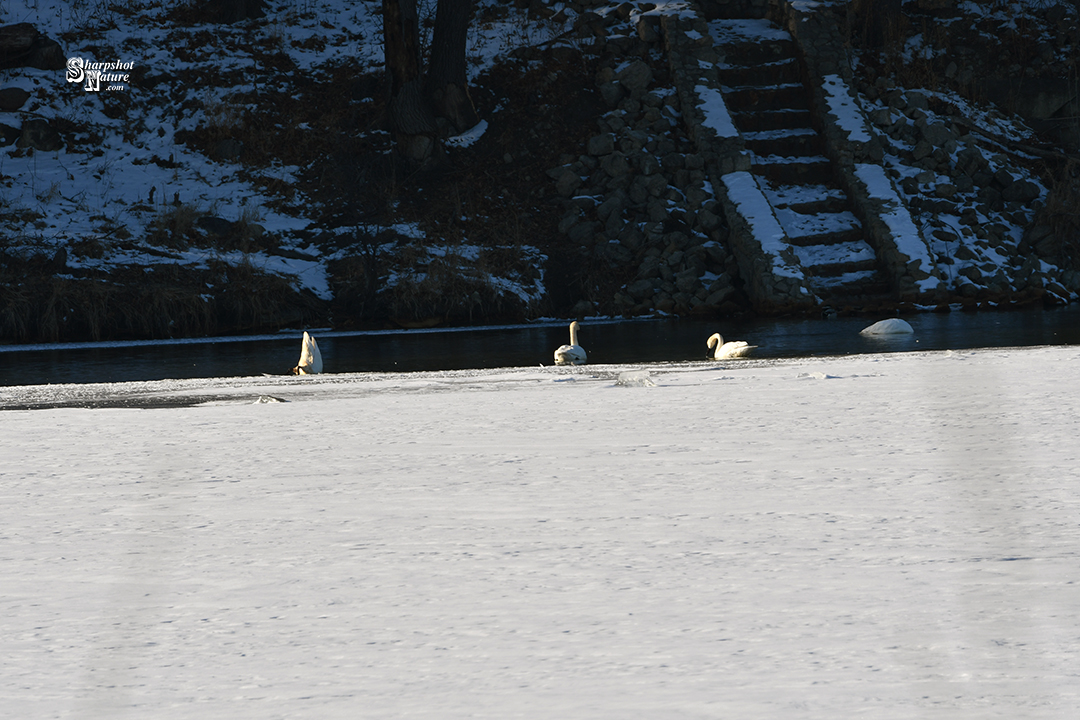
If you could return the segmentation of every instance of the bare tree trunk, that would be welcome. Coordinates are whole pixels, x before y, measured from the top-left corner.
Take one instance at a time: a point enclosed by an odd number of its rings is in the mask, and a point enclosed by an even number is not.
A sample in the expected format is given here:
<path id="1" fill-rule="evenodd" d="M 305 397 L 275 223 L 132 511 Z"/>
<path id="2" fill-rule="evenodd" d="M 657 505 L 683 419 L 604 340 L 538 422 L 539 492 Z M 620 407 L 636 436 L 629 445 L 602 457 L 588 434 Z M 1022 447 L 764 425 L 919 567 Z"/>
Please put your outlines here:
<path id="1" fill-rule="evenodd" d="M 425 86 L 435 115 L 449 122 L 457 135 L 477 124 L 479 120 L 468 90 L 466 67 L 466 51 L 467 32 L 472 10 L 472 0 L 438 0 L 436 19 Z"/>
<path id="2" fill-rule="evenodd" d="M 902 17 L 902 0 L 852 0 L 851 8 L 856 18 L 856 28 L 864 35 L 864 40 L 869 47 L 879 47 L 889 44 L 890 40 L 894 39 L 899 30 Z"/>
<path id="3" fill-rule="evenodd" d="M 390 128 L 400 152 L 410 159 L 420 162 L 430 159 L 436 147 L 437 124 L 424 95 L 419 38 L 419 26 L 415 0 L 383 0 L 385 65 L 387 81 L 388 113 Z"/>

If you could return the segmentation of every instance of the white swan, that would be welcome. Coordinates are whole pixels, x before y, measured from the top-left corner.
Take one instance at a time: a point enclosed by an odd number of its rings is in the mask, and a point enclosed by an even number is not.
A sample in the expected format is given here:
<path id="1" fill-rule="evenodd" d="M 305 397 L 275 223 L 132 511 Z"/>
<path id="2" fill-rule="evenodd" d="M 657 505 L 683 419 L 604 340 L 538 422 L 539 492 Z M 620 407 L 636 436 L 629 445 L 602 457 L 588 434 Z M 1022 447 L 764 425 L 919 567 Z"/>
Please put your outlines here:
<path id="1" fill-rule="evenodd" d="M 913 329 L 911 325 L 902 319 L 896 318 L 891 318 L 879 321 L 863 329 L 860 333 L 862 335 L 880 335 L 903 334 L 913 333 Z"/>
<path id="2" fill-rule="evenodd" d="M 585 364 L 587 361 L 587 355 L 585 350 L 578 344 L 577 333 L 579 326 L 578 322 L 574 321 L 569 325 L 570 337 L 570 344 L 560 346 L 554 353 L 554 358 L 555 364 L 560 365 L 572 364 L 576 365 Z"/>
<path id="3" fill-rule="evenodd" d="M 707 346 L 711 351 L 715 345 L 715 350 L 711 357 L 715 359 L 725 359 L 745 357 L 749 356 L 758 346 L 754 345 L 750 345 L 744 341 L 738 341 L 724 342 L 723 336 L 718 333 L 714 333 L 707 341 Z"/>
<path id="4" fill-rule="evenodd" d="M 323 371 L 323 363 L 320 351 L 316 340 L 305 331 L 303 334 L 301 355 L 297 366 L 292 369 L 292 374 L 301 375 L 317 374 Z"/>

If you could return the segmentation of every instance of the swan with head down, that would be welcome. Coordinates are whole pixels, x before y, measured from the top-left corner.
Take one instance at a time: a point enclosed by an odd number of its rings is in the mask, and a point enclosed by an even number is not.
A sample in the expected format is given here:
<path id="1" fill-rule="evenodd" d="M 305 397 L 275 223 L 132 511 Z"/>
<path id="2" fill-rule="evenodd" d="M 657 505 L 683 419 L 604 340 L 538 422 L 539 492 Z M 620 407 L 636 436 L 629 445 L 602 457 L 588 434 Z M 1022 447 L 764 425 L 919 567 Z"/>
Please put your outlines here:
<path id="1" fill-rule="evenodd" d="M 724 359 L 741 358 L 749 356 L 758 346 L 754 345 L 750 345 L 744 341 L 735 341 L 725 342 L 722 336 L 718 333 L 714 333 L 707 341 L 707 345 L 712 354 L 707 353 L 707 357 L 715 359 Z"/>
<path id="2" fill-rule="evenodd" d="M 579 325 L 576 320 L 569 325 L 570 339 L 570 344 L 560 346 L 554 353 L 554 360 L 556 365 L 564 365 L 571 364 L 576 365 L 585 364 L 587 361 L 587 356 L 585 350 L 578 343 L 578 331 Z"/>
<path id="3" fill-rule="evenodd" d="M 863 329 L 859 334 L 866 335 L 884 335 L 909 334 L 914 332 L 912 326 L 905 321 L 899 318 L 889 318 L 877 322 Z"/>
<path id="4" fill-rule="evenodd" d="M 304 375 L 317 374 L 322 372 L 323 364 L 321 354 L 316 340 L 305 331 L 303 334 L 301 354 L 297 365 L 292 369 L 292 373 L 296 375 Z"/>

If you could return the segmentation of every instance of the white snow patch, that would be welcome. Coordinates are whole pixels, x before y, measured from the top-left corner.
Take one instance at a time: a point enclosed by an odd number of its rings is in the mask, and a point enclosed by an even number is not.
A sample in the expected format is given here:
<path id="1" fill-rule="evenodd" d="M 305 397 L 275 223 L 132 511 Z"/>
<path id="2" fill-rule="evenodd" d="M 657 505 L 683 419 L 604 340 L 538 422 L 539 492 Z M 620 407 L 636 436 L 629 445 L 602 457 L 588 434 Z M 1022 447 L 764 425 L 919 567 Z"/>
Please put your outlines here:
<path id="1" fill-rule="evenodd" d="M 465 148 L 470 146 L 480 139 L 486 131 L 488 124 L 486 120 L 481 120 L 476 126 L 457 136 L 451 137 L 446 139 L 446 144 L 451 147 Z"/>
<path id="2" fill-rule="evenodd" d="M 872 139 L 867 130 L 864 118 L 857 101 L 850 92 L 840 75 L 827 75 L 823 78 L 826 97 L 830 112 L 837 118 L 837 125 L 848 134 L 849 140 L 853 142 L 868 142 Z"/>
<path id="3" fill-rule="evenodd" d="M 784 259 L 781 253 L 789 248 L 786 242 L 786 234 L 772 210 L 771 206 L 752 175 L 744 171 L 737 171 L 723 176 L 722 181 L 727 189 L 728 195 L 742 216 L 746 218 L 753 236 L 759 243 L 765 253 L 773 258 L 773 272 L 778 275 L 803 279 L 803 273 Z"/>
<path id="4" fill-rule="evenodd" d="M 695 90 L 700 100 L 699 105 L 704 115 L 703 125 L 713 129 L 720 138 L 731 138 L 739 136 L 739 132 L 724 102 L 720 91 L 705 85 L 696 85 Z"/>
<path id="5" fill-rule="evenodd" d="M 898 250 L 910 259 L 919 261 L 925 272 L 931 273 L 935 265 L 928 248 L 910 215 L 881 166 L 870 164 L 855 164 L 855 174 L 866 186 L 870 197 L 883 202 L 883 210 L 880 216 L 888 226 Z M 932 275 L 928 278 L 916 282 L 923 292 L 937 288 L 940 281 Z"/>

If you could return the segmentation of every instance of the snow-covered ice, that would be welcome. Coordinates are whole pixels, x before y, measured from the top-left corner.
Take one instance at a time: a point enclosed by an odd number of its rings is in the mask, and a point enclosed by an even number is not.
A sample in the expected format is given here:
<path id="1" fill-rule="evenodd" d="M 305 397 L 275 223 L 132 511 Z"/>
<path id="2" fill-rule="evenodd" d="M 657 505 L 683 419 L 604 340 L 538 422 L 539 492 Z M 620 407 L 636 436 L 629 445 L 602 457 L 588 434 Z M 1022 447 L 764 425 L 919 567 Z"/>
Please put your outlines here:
<path id="1" fill-rule="evenodd" d="M 801 718 L 1074 718 L 1080 710 L 1080 561 L 1080 393 L 1075 382 L 1080 346 L 789 359 L 391 374 L 350 374 L 2 388 L 0 406 L 69 406 L 1 412 L 0 511 L 0 714 L 14 718 Z"/>

